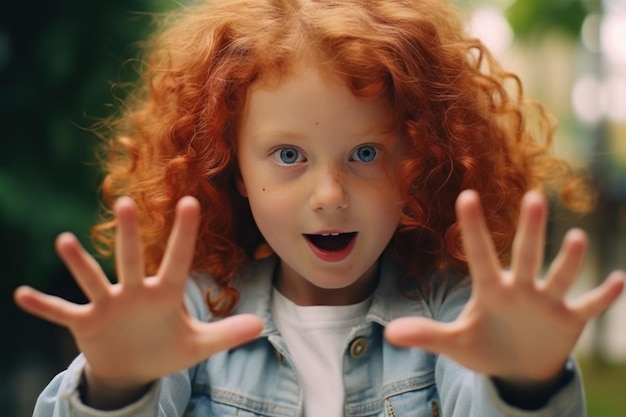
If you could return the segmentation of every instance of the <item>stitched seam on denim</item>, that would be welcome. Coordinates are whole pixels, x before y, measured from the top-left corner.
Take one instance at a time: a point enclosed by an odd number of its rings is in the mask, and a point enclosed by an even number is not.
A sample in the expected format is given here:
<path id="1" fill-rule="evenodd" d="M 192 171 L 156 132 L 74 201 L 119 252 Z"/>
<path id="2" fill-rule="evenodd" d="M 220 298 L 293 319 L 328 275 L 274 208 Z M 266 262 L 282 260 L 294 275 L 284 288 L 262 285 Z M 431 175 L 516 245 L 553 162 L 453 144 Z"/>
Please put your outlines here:
<path id="1" fill-rule="evenodd" d="M 379 413 L 384 409 L 384 405 L 386 400 L 392 397 L 406 393 L 425 389 L 435 384 L 434 376 L 434 372 L 430 372 L 426 374 L 402 379 L 386 384 L 383 388 L 383 398 L 375 400 L 368 401 L 346 406 L 347 413 L 352 416 L 364 416 Z"/>
<path id="2" fill-rule="evenodd" d="M 234 392 L 230 391 L 215 389 L 211 389 L 211 399 L 215 402 L 228 405 L 255 413 L 266 415 L 269 417 L 291 417 L 297 414 L 298 408 L 296 407 L 291 407 L 263 401 L 246 397 Z"/>

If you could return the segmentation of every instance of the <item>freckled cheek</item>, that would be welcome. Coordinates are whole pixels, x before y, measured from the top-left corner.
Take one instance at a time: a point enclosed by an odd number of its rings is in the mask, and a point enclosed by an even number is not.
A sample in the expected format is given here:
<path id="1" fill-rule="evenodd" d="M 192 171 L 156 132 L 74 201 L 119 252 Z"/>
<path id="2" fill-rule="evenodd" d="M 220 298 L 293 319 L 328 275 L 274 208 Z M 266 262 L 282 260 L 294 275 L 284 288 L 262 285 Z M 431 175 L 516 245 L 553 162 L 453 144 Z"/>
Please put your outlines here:
<path id="1" fill-rule="evenodd" d="M 363 181 L 363 188 L 365 192 L 377 198 L 381 198 L 383 196 L 391 201 L 395 199 L 400 199 L 400 182 L 399 178 L 395 178 L 385 172 L 381 175 L 368 179 L 370 180 Z"/>
<path id="2" fill-rule="evenodd" d="M 275 250 L 279 250 L 286 245 L 292 245 L 293 232 L 299 230 L 300 221 L 298 220 L 300 211 L 298 204 L 291 199 L 284 196 L 284 193 L 273 189 L 269 186 L 257 188 L 255 194 L 249 198 L 250 206 L 256 223 L 265 239 Z"/>
<path id="3" fill-rule="evenodd" d="M 290 212 L 293 212 L 295 195 L 279 188 L 272 187 L 267 185 L 260 185 L 255 188 L 255 193 L 249 193 L 249 201 L 254 214 L 257 215 L 264 215 L 267 221 L 272 217 L 280 219 Z"/>
<path id="4" fill-rule="evenodd" d="M 397 183 L 389 182 L 384 183 L 380 183 L 373 187 L 371 191 L 371 202 L 377 202 L 380 206 L 379 210 L 386 212 L 390 216 L 400 218 L 404 205 L 404 203 Z"/>

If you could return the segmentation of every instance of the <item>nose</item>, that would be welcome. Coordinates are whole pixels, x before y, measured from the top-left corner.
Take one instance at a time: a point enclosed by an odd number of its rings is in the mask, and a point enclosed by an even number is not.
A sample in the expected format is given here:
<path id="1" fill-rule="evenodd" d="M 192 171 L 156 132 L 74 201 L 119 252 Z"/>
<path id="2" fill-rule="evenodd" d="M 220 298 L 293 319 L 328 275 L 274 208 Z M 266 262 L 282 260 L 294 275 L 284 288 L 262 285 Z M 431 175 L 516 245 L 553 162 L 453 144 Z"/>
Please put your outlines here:
<path id="1" fill-rule="evenodd" d="M 349 207 L 349 197 L 346 188 L 346 180 L 345 175 L 341 169 L 331 168 L 326 168 L 321 170 L 312 177 L 313 182 L 310 200 L 310 205 L 311 209 L 316 211 L 323 210 L 341 210 Z"/>

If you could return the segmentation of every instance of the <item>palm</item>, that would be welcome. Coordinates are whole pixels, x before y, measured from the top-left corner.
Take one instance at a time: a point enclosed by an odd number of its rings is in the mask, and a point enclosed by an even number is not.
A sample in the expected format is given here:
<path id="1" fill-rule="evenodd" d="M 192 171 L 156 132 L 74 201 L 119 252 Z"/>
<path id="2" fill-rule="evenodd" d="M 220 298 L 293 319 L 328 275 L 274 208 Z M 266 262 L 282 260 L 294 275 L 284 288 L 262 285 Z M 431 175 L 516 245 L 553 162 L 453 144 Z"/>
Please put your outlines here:
<path id="1" fill-rule="evenodd" d="M 511 271 L 502 271 L 482 215 L 477 195 L 473 192 L 465 192 L 458 198 L 457 211 L 463 230 L 463 241 L 473 282 L 472 296 L 459 317 L 453 323 L 441 323 L 419 318 L 403 318 L 389 325 L 386 335 L 391 342 L 404 346 L 422 347 L 448 356 L 462 365 L 481 373 L 511 380 L 531 381 L 547 380 L 558 374 L 577 341 L 587 321 L 601 313 L 617 298 L 623 287 L 622 273 L 616 273 L 601 286 L 570 302 L 564 299 L 580 270 L 585 244 L 585 236 L 581 231 L 571 230 L 565 238 L 563 246 L 542 280 L 536 279 L 542 266 L 546 215 L 545 203 L 539 193 L 529 193 L 524 200 L 519 227 L 514 243 Z"/>
<path id="2" fill-rule="evenodd" d="M 448 327 L 452 344 L 446 353 L 458 362 L 481 373 L 511 379 L 548 379 L 558 373 L 574 346 L 585 324 L 585 320 L 571 310 L 562 302 L 545 302 L 540 291 L 532 290 L 523 295 L 518 292 L 516 286 L 496 285 L 487 291 L 476 290 L 471 300 L 456 321 Z"/>
<path id="3" fill-rule="evenodd" d="M 210 324 L 201 322 L 190 316 L 185 309 L 183 299 L 184 289 L 192 259 L 200 209 L 194 199 L 188 198 L 181 200 L 177 212 L 177 217 L 161 267 L 156 276 L 145 278 L 143 270 L 143 258 L 134 205 L 130 199 L 124 198 L 115 206 L 119 226 L 116 241 L 116 263 L 119 279 L 118 284 L 111 284 L 93 258 L 86 253 L 71 234 L 62 234 L 57 241 L 57 250 L 90 301 L 87 305 L 79 305 L 26 288 L 17 289 L 16 300 L 27 311 L 70 329 L 80 350 L 85 354 L 92 373 L 101 379 L 122 385 L 136 385 L 149 382 L 167 374 L 189 367 L 216 352 L 229 348 L 253 338 L 261 329 L 260 319 L 250 316 L 240 316 Z"/>

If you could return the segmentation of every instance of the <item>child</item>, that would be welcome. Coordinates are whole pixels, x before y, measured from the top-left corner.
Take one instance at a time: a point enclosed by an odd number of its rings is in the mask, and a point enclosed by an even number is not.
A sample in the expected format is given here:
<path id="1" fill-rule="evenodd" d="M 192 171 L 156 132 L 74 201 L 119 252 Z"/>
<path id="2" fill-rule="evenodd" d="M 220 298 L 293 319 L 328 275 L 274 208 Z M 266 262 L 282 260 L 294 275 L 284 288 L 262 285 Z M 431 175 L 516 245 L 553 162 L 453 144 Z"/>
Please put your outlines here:
<path id="1" fill-rule="evenodd" d="M 503 71 L 479 42 L 466 37 L 453 9 L 435 0 L 218 0 L 184 7 L 153 40 L 142 77 L 142 85 L 112 127 L 103 192 L 113 211 L 93 230 L 101 246 L 116 253 L 117 283 L 112 284 L 70 233 L 59 236 L 56 249 L 91 302 L 80 306 L 22 286 L 14 298 L 24 310 L 70 329 L 82 354 L 43 391 L 36 405 L 34 416 L 477 416 L 580 416 L 585 414 L 580 375 L 570 355 L 585 324 L 610 306 L 624 287 L 624 276 L 618 271 L 597 288 L 569 302 L 564 297 L 580 270 L 586 238 L 580 230 L 571 230 L 543 279 L 537 279 L 541 268 L 547 210 L 542 192 L 548 192 L 576 211 L 589 208 L 588 190 L 568 166 L 548 153 L 553 126 L 541 107 L 524 103 L 517 78 Z"/>

